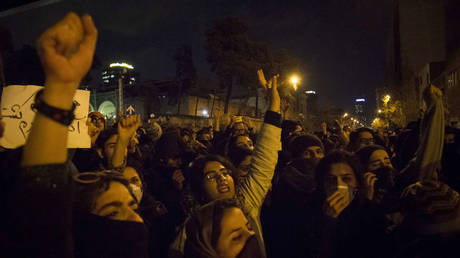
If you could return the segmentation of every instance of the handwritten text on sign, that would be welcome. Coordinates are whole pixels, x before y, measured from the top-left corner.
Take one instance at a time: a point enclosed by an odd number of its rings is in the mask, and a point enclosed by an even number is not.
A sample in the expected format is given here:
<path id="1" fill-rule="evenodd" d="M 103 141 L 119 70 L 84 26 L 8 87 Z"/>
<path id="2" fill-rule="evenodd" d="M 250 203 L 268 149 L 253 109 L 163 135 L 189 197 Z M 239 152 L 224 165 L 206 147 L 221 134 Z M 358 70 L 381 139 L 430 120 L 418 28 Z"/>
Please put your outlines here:
<path id="1" fill-rule="evenodd" d="M 44 87 L 31 85 L 25 86 L 14 85 L 3 88 L 1 103 L 1 114 L 5 123 L 5 134 L 0 140 L 0 146 L 7 148 L 15 148 L 24 145 L 32 126 L 35 115 L 35 111 L 32 110 L 32 104 L 34 103 L 36 93 Z M 69 127 L 69 134 L 67 148 L 89 148 L 91 143 L 87 130 L 86 122 L 88 114 L 90 91 L 78 90 L 74 98 L 74 103 L 76 104 L 75 115 L 75 119 Z"/>

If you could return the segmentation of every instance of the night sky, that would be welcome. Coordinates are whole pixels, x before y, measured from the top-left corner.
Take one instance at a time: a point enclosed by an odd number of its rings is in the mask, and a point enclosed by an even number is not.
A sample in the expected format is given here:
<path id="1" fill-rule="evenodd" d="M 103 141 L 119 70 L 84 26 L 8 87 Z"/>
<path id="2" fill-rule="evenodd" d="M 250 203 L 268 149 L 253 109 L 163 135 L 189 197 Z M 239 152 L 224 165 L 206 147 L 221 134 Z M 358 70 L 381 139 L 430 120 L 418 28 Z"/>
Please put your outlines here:
<path id="1" fill-rule="evenodd" d="M 252 0 L 185 0 L 181 1 L 169 0 L 134 0 L 130 1 L 110 0 L 71 0 L 58 2 L 0 18 L 0 25 L 12 30 L 15 47 L 18 48 L 24 44 L 33 44 L 42 31 L 57 21 L 69 11 L 91 14 L 99 30 L 99 38 L 96 53 L 104 66 L 115 61 L 125 61 L 133 64 L 143 80 L 172 78 L 175 73 L 174 53 L 177 47 L 187 43 L 192 47 L 195 64 L 199 74 L 207 75 L 211 74 L 206 58 L 204 47 L 204 32 L 214 19 L 231 15 L 239 17 L 249 25 L 251 39 L 268 42 L 273 48 L 283 48 L 300 60 L 302 81 L 305 88 L 318 91 L 322 106 L 330 105 L 350 109 L 354 98 L 367 96 L 370 102 L 375 102 L 375 88 L 382 85 L 384 77 L 384 66 L 391 4 L 389 0 L 303 0 L 296 1 Z"/>

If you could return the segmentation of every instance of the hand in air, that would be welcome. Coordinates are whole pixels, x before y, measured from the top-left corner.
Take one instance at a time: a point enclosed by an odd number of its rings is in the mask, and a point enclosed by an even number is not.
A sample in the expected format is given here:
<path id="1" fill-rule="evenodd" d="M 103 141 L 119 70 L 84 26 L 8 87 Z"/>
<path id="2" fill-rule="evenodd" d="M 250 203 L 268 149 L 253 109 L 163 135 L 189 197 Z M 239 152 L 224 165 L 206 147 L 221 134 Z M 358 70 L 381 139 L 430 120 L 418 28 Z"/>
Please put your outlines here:
<path id="1" fill-rule="evenodd" d="M 57 87 L 61 94 L 67 94 L 73 96 L 81 80 L 86 74 L 91 66 L 95 49 L 98 33 L 92 19 L 88 14 L 81 17 L 72 12 L 63 19 L 43 33 L 38 40 L 38 52 L 46 77 L 46 85 L 53 88 Z M 66 84 L 66 88 L 61 86 Z"/>
<path id="2" fill-rule="evenodd" d="M 261 85 L 268 91 L 270 98 L 270 105 L 269 110 L 272 111 L 279 113 L 280 111 L 280 98 L 278 90 L 278 83 L 279 75 L 276 75 L 271 78 L 268 82 L 266 80 L 262 69 L 258 69 L 258 78 Z"/>
<path id="3" fill-rule="evenodd" d="M 127 117 L 122 117 L 118 123 L 118 128 L 119 138 L 122 143 L 126 146 L 129 144 L 131 139 L 141 124 L 140 115 L 135 115 Z"/>

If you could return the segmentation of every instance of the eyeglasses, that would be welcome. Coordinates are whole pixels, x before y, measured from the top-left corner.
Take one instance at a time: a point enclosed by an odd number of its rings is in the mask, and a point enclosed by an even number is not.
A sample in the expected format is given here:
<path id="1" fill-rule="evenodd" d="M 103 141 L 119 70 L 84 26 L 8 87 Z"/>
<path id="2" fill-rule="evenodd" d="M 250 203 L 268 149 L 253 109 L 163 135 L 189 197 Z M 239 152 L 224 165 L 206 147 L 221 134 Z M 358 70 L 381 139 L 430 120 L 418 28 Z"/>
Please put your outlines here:
<path id="1" fill-rule="evenodd" d="M 206 180 L 211 182 L 213 181 L 217 181 L 218 178 L 223 177 L 226 179 L 231 176 L 231 172 L 227 169 L 221 169 L 219 172 L 213 171 L 210 172 L 205 175 Z"/>
<path id="2" fill-rule="evenodd" d="M 92 123 L 96 124 L 98 122 L 105 123 L 105 119 L 100 117 L 95 116 L 91 116 L 90 118 Z"/>
<path id="3" fill-rule="evenodd" d="M 366 145 L 370 145 L 374 144 L 374 139 L 372 138 L 361 138 L 360 141 L 361 144 Z"/>
<path id="4" fill-rule="evenodd" d="M 103 170 L 105 171 L 95 172 L 84 172 L 76 174 L 73 176 L 73 180 L 79 183 L 86 184 L 90 184 L 98 182 L 103 178 L 121 178 L 122 174 L 116 171 L 110 170 Z"/>

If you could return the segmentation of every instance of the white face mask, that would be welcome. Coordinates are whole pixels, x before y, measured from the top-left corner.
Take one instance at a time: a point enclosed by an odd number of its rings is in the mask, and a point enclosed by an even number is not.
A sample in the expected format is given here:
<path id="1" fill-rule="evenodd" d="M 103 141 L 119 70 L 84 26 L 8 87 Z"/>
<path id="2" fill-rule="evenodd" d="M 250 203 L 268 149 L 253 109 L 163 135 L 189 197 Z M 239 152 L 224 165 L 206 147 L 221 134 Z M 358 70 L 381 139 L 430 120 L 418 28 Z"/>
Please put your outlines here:
<path id="1" fill-rule="evenodd" d="M 355 191 L 352 189 L 347 185 L 338 185 L 338 191 L 342 193 L 345 197 L 347 199 L 347 203 L 350 204 L 353 200 L 355 196 Z"/>
<path id="2" fill-rule="evenodd" d="M 139 204 L 141 201 L 143 196 L 143 192 L 142 189 L 138 186 L 134 184 L 130 184 L 130 188 L 131 188 L 133 194 L 138 202 Z"/>

